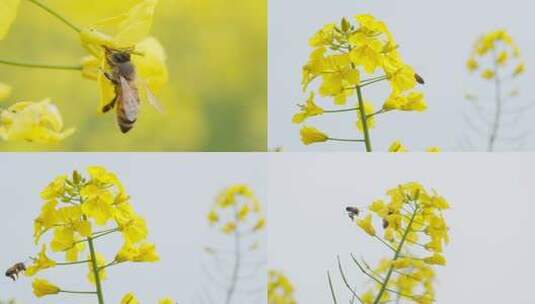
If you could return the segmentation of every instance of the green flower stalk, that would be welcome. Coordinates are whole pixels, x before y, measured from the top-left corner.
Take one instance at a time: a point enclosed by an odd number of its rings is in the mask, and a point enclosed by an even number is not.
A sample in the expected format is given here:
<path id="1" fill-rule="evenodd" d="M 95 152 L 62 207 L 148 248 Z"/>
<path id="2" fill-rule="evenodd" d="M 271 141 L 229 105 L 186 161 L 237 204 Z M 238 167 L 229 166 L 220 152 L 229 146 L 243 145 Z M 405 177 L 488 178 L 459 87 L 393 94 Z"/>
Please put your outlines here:
<path id="1" fill-rule="evenodd" d="M 223 303 L 227 304 L 236 303 L 237 294 L 240 292 L 239 287 L 240 281 L 247 276 L 254 276 L 259 273 L 257 268 L 246 267 L 248 260 L 252 255 L 250 253 L 258 250 L 259 246 L 257 236 L 265 229 L 265 220 L 260 203 L 252 191 L 247 185 L 237 184 L 227 188 L 220 193 L 211 209 L 207 215 L 207 219 L 212 228 L 217 229 L 224 235 L 233 238 L 233 245 L 231 250 L 227 250 L 228 254 L 225 258 L 231 255 L 232 259 L 230 262 L 231 268 L 227 277 L 229 277 L 228 282 L 224 282 L 223 293 L 224 291 Z M 208 247 L 204 249 L 214 260 L 215 264 L 220 264 L 220 254 L 224 254 L 225 250 L 217 249 L 212 247 Z"/>
<path id="2" fill-rule="evenodd" d="M 338 269 L 343 282 L 350 294 L 350 303 L 377 304 L 390 302 L 428 304 L 435 302 L 436 296 L 434 289 L 434 283 L 436 275 L 435 266 L 447 264 L 443 254 L 443 246 L 449 243 L 448 226 L 442 213 L 449 208 L 449 203 L 434 191 L 429 192 L 421 185 L 417 183 L 407 183 L 386 191 L 390 201 L 377 200 L 371 203 L 366 212 L 355 207 L 350 207 L 346 209 L 351 220 L 355 222 L 360 229 L 373 239 L 380 242 L 390 253 L 390 257 L 384 257 L 374 269 L 365 260 L 356 258 L 352 253 L 351 259 L 358 270 L 371 280 L 374 286 L 366 290 L 359 289 L 350 283 L 345 273 L 340 257 L 338 257 Z M 329 286 L 334 303 L 337 303 L 335 292 L 330 273 L 328 273 Z M 378 232 L 375 221 L 380 221 L 383 232 L 381 237 Z"/>
<path id="3" fill-rule="evenodd" d="M 332 23 L 325 26 L 309 39 L 309 45 L 313 48 L 308 61 L 303 67 L 303 76 L 302 85 L 305 92 L 310 91 L 305 104 L 299 105 L 300 111 L 294 115 L 292 121 L 297 124 L 301 124 L 309 118 L 322 115 L 333 114 L 355 113 L 355 125 L 357 130 L 363 134 L 363 138 L 350 139 L 346 138 L 332 137 L 313 127 L 305 125 L 301 127 L 301 141 L 306 145 L 323 142 L 354 142 L 364 144 L 365 151 L 371 152 L 373 148 L 372 143 L 371 129 L 375 127 L 377 116 L 394 110 L 403 111 L 415 111 L 420 112 L 426 110 L 427 106 L 422 93 L 414 90 L 418 83 L 424 84 L 423 78 L 416 73 L 413 68 L 404 62 L 398 50 L 398 46 L 386 25 L 370 15 L 355 15 L 356 24 L 352 24 L 348 19 L 343 18 L 339 24 Z M 384 102 L 381 109 L 376 110 L 374 104 L 364 97 L 364 88 L 380 82 L 387 82 L 390 87 L 390 95 Z M 332 99 L 335 105 L 342 108 L 326 109 L 316 104 L 316 95 Z M 316 90 L 308 88 L 315 80 L 319 80 L 319 86 Z M 347 107 L 347 102 L 352 99 L 356 101 L 354 105 Z"/>
<path id="4" fill-rule="evenodd" d="M 32 264 L 27 266 L 25 274 L 31 278 L 39 273 L 73 265 L 86 264 L 88 268 L 87 279 L 95 288 L 87 290 L 73 290 L 65 288 L 41 278 L 35 278 L 32 285 L 35 297 L 41 297 L 60 294 L 87 295 L 94 295 L 99 304 L 105 304 L 105 292 L 103 283 L 107 278 L 107 269 L 123 263 L 156 262 L 160 260 L 154 244 L 147 242 L 148 230 L 145 220 L 136 213 L 130 202 L 131 200 L 122 184 L 115 174 L 102 167 L 93 166 L 88 168 L 88 178 L 75 171 L 70 176 L 64 175 L 56 177 L 40 194 L 44 202 L 39 215 L 34 221 L 34 242 L 41 245 L 41 249 L 37 256 L 32 258 Z M 113 234 L 120 234 L 124 243 L 118 245 L 116 255 L 109 260 L 97 250 L 99 241 Z M 49 257 L 49 252 L 65 254 L 64 262 Z M 50 239 L 45 236 L 51 235 Z"/>
<path id="5" fill-rule="evenodd" d="M 493 87 L 493 91 L 492 95 L 494 100 L 493 113 L 490 119 L 486 117 L 488 110 L 477 103 L 478 96 L 473 95 L 467 96 L 472 102 L 479 117 L 488 129 L 486 141 L 486 147 L 487 151 L 495 151 L 503 130 L 503 120 L 505 112 L 505 108 L 509 103 L 506 102 L 508 98 L 512 98 L 518 96 L 518 90 L 513 88 L 508 95 L 503 93 L 507 85 L 525 72 L 525 64 L 521 56 L 519 48 L 509 34 L 504 30 L 498 30 L 485 34 L 476 41 L 471 55 L 466 64 L 466 68 L 472 73 L 479 71 L 482 79 L 491 83 Z M 519 108 L 515 109 L 510 108 L 508 112 L 516 114 L 521 113 L 524 109 Z M 473 124 L 469 124 L 475 132 L 480 133 Z"/>

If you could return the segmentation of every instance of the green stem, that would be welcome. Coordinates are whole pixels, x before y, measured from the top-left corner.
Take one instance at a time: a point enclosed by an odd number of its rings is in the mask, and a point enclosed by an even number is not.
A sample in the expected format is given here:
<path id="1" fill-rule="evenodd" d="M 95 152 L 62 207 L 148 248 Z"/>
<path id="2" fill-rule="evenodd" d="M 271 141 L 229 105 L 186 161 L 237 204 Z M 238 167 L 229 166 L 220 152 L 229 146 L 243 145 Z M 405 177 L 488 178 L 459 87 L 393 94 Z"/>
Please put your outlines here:
<path id="1" fill-rule="evenodd" d="M 99 268 L 97 264 L 96 255 L 96 253 L 94 248 L 93 239 L 89 236 L 87 239 L 89 246 L 90 254 L 91 258 L 92 268 L 95 280 L 96 289 L 96 293 L 98 298 L 98 303 L 100 304 L 104 304 L 104 302 L 103 293 L 100 279 Z"/>
<path id="2" fill-rule="evenodd" d="M 360 87 L 364 87 L 372 84 L 378 82 L 388 79 L 388 77 L 387 76 L 383 76 L 379 78 L 368 82 L 362 83 L 358 86 Z"/>
<path id="3" fill-rule="evenodd" d="M 335 113 L 346 112 L 350 112 L 358 110 L 358 108 L 356 107 L 352 108 L 351 108 L 336 110 L 325 110 L 322 112 L 327 113 Z"/>
<path id="4" fill-rule="evenodd" d="M 98 234 L 94 234 L 92 237 L 92 240 L 94 240 L 110 234 L 115 232 L 119 231 L 119 228 L 117 228 L 104 232 Z"/>
<path id="5" fill-rule="evenodd" d="M 495 49 L 493 52 L 494 56 L 494 60 L 495 86 L 495 115 L 491 131 L 491 135 L 490 135 L 488 147 L 488 151 L 491 152 L 495 149 L 495 145 L 497 138 L 500 126 L 501 115 L 502 111 L 501 86 L 501 80 L 499 76 L 499 69 L 497 61 L 496 63 L 497 57 Z"/>
<path id="6" fill-rule="evenodd" d="M 58 291 L 62 293 L 79 294 L 96 294 L 96 292 L 92 291 L 75 291 L 63 290 Z"/>
<path id="7" fill-rule="evenodd" d="M 364 140 L 362 139 L 348 139 L 334 138 L 328 137 L 330 138 L 326 138 L 331 141 L 348 142 L 364 142 Z"/>
<path id="8" fill-rule="evenodd" d="M 365 112 L 364 102 L 363 100 L 361 88 L 360 86 L 357 86 L 357 92 L 359 107 L 359 111 L 363 129 L 365 146 L 366 148 L 366 152 L 372 152 L 371 140 L 370 137 L 368 127 L 367 116 Z"/>
<path id="9" fill-rule="evenodd" d="M 82 264 L 90 262 L 92 260 L 84 260 L 82 261 L 72 262 L 56 263 L 56 266 L 64 266 L 71 265 Z"/>
<path id="10" fill-rule="evenodd" d="M 68 26 L 68 27 L 77 32 L 81 32 L 81 29 L 76 26 L 72 23 L 50 8 L 45 5 L 39 1 L 35 0 L 27 0 L 30 2 L 34 4 L 43 9 L 58 19 Z"/>
<path id="11" fill-rule="evenodd" d="M 235 291 L 238 280 L 238 276 L 240 271 L 241 263 L 241 245 L 240 243 L 241 237 L 240 233 L 238 229 L 236 229 L 234 234 L 235 236 L 235 251 L 234 264 L 230 286 L 227 290 L 225 303 L 230 304 Z M 235 219 L 237 223 L 239 219 L 238 211 L 236 206 L 234 206 L 235 212 Z"/>
<path id="12" fill-rule="evenodd" d="M 412 215 L 405 231 L 399 244 L 395 252 L 392 262 L 394 262 L 400 257 L 401 251 L 409 233 L 411 231 L 411 227 L 413 223 L 418 211 L 417 205 Z M 378 294 L 373 303 L 374 304 L 378 304 L 380 301 L 383 294 L 387 289 L 387 286 L 391 276 L 394 271 L 394 265 L 392 264 L 389 268 L 389 269 Z"/>
<path id="13" fill-rule="evenodd" d="M 50 69 L 59 70 L 82 70 L 82 66 L 80 65 L 58 65 L 40 64 L 28 63 L 20 62 L 5 60 L 0 59 L 0 64 L 4 64 L 9 65 L 21 67 L 32 68 Z"/>

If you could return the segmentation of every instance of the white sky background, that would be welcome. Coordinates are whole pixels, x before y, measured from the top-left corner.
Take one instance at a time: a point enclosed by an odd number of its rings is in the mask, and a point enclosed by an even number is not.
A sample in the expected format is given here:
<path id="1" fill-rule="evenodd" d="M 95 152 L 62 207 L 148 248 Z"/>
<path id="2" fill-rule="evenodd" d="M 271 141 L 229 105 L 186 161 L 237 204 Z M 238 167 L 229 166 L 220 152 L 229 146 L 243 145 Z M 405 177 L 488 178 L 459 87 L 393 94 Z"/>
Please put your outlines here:
<path id="1" fill-rule="evenodd" d="M 465 64 L 474 41 L 480 34 L 499 28 L 506 28 L 520 47 L 527 64 L 527 72 L 518 83 L 521 95 L 512 102 L 526 104 L 535 100 L 535 95 L 530 93 L 531 84 L 535 79 L 535 36 L 528 25 L 532 22 L 535 2 L 523 0 L 499 1 L 478 0 L 464 1 L 460 0 L 442 1 L 414 0 L 295 0 L 291 1 L 271 0 L 269 4 L 269 148 L 281 146 L 288 151 L 364 151 L 363 145 L 351 143 L 332 143 L 304 146 L 299 139 L 299 127 L 291 123 L 291 118 L 297 109 L 296 104 L 303 102 L 306 96 L 301 91 L 301 68 L 308 58 L 311 50 L 308 46 L 308 38 L 325 24 L 338 21 L 343 17 L 361 13 L 370 13 L 386 22 L 400 46 L 400 51 L 406 62 L 425 78 L 427 84 L 420 88 L 425 92 L 429 110 L 422 113 L 388 113 L 378 119 L 377 125 L 372 134 L 374 149 L 384 151 L 392 141 L 399 139 L 414 151 L 422 151 L 429 146 L 437 145 L 448 151 L 458 151 L 467 127 L 462 115 L 473 113 L 473 107 L 463 98 L 467 90 L 480 93 L 483 102 L 491 101 L 493 87 L 465 71 Z M 354 127 L 354 113 L 346 113 L 309 119 L 307 124 L 317 127 L 333 137 L 350 138 L 359 137 Z M 531 117 L 535 114 L 533 107 L 520 121 L 511 115 L 504 120 L 516 122 L 517 126 L 507 133 L 507 137 L 516 137 L 534 130 Z M 535 149 L 535 133 L 521 141 L 505 142 L 499 149 L 504 150 Z M 383 104 L 385 93 L 381 90 L 388 87 L 386 83 L 378 85 L 371 93 L 364 93 L 378 108 Z M 333 103 L 324 99 L 319 104 L 333 109 Z M 523 146 L 517 147 L 523 141 Z"/>
<path id="2" fill-rule="evenodd" d="M 125 292 L 134 291 L 142 303 L 156 303 L 160 297 L 169 296 L 181 303 L 197 303 L 196 298 L 202 287 L 208 285 L 201 266 L 206 260 L 202 247 L 226 242 L 228 250 L 233 250 L 233 239 L 224 240 L 220 233 L 208 228 L 206 214 L 218 192 L 233 183 L 248 183 L 266 208 L 265 156 L 257 154 L 94 154 L 74 153 L 70 154 L 0 154 L 0 167 L 2 171 L 0 183 L 1 200 L 0 209 L 0 242 L 2 246 L 0 253 L 0 265 L 3 269 L 20 260 L 37 253 L 38 249 L 33 243 L 33 220 L 39 212 L 42 203 L 38 194 L 55 176 L 70 172 L 74 169 L 84 170 L 89 165 L 100 164 L 117 173 L 131 197 L 134 208 L 147 220 L 149 231 L 149 240 L 155 243 L 162 259 L 159 263 L 125 264 L 108 269 L 108 280 L 103 283 L 107 303 L 118 303 Z M 35 299 L 32 293 L 30 279 L 22 277 L 15 283 L 3 276 L 0 282 L 0 299 L 16 298 L 21 303 L 70 303 L 97 302 L 92 296 L 59 295 Z M 84 266 L 76 270 L 60 267 L 42 272 L 38 276 L 48 279 L 66 289 L 87 290 L 91 287 L 85 277 L 88 269 Z M 97 248 L 109 248 L 103 252 L 111 258 L 122 244 L 118 237 L 108 241 L 97 241 Z M 265 272 L 262 268 L 259 275 L 248 279 L 245 288 L 265 288 Z M 267 261 L 264 235 L 260 241 L 260 249 L 253 261 Z M 257 303 L 265 302 L 265 292 L 251 299 Z M 213 283 L 208 288 L 217 290 Z M 233 303 L 244 302 L 240 299 Z"/>
<path id="3" fill-rule="evenodd" d="M 535 225 L 533 221 L 535 189 L 534 156 L 527 154 L 415 154 L 393 155 L 379 154 L 369 155 L 340 153 L 272 155 L 269 171 L 269 207 L 268 252 L 270 268 L 283 269 L 296 286 L 298 303 L 315 304 L 332 303 L 326 275 L 327 270 L 333 272 L 339 303 L 346 303 L 349 296 L 337 271 L 336 256 L 340 254 L 348 276 L 354 284 L 367 281 L 356 269 L 350 259 L 349 253 L 365 257 L 369 262 L 389 253 L 380 243 L 369 238 L 348 219 L 344 207 L 353 204 L 363 207 L 375 199 L 384 198 L 385 190 L 407 181 L 419 181 L 429 188 L 433 188 L 450 201 L 452 207 L 445 215 L 450 227 L 451 244 L 444 251 L 449 264 L 438 270 L 437 303 L 508 303 L 529 304 L 535 302 L 535 296 L 532 291 L 532 277 L 535 267 L 532 262 L 535 251 L 534 238 Z"/>

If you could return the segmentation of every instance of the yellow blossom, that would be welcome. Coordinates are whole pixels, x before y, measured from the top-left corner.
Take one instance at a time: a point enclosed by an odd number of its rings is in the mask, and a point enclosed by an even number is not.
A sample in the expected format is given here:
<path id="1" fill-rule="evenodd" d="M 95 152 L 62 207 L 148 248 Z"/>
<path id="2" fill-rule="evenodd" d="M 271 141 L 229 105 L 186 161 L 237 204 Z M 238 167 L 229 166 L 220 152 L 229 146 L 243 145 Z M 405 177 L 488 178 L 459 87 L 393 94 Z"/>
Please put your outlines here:
<path id="1" fill-rule="evenodd" d="M 294 287 L 290 280 L 280 271 L 270 270 L 268 273 L 268 287 L 267 285 L 268 293 L 268 304 L 296 304 L 294 293 Z"/>
<path id="2" fill-rule="evenodd" d="M 159 256 L 157 252 L 154 244 L 150 243 L 143 243 L 139 246 L 135 246 L 131 243 L 127 241 L 120 250 L 117 254 L 115 260 L 119 262 L 131 261 L 132 262 L 155 262 L 159 261 Z"/>
<path id="3" fill-rule="evenodd" d="M 375 236 L 376 232 L 372 222 L 372 217 L 371 215 L 367 215 L 364 219 L 357 220 L 357 225 L 362 229 L 368 234 L 371 236 Z"/>
<path id="4" fill-rule="evenodd" d="M 25 275 L 29 276 L 33 276 L 34 275 L 38 272 L 45 269 L 51 268 L 56 266 L 56 262 L 50 259 L 46 254 L 46 246 L 44 243 L 41 250 L 38 255 L 37 259 L 34 260 L 32 265 L 28 266 L 25 272 Z"/>
<path id="5" fill-rule="evenodd" d="M 259 219 L 258 220 L 254 226 L 253 229 L 253 231 L 257 231 L 263 229 L 265 226 L 265 222 L 266 222 L 264 217 L 263 217 Z"/>
<path id="6" fill-rule="evenodd" d="M 168 298 L 164 298 L 160 299 L 158 303 L 161 304 L 175 304 L 175 303 L 172 299 L 167 297 Z"/>
<path id="7" fill-rule="evenodd" d="M 524 73 L 525 71 L 525 64 L 522 62 L 523 63 L 519 63 L 515 68 L 513 72 L 513 76 L 515 77 L 520 75 Z"/>
<path id="8" fill-rule="evenodd" d="M 306 145 L 309 145 L 313 143 L 324 142 L 328 140 L 328 136 L 317 129 L 313 127 L 305 126 L 304 125 L 301 129 L 300 133 L 301 137 L 301 141 Z"/>
<path id="9" fill-rule="evenodd" d="M 495 72 L 489 69 L 484 70 L 481 74 L 481 76 L 485 79 L 489 80 L 494 78 L 495 76 Z"/>
<path id="10" fill-rule="evenodd" d="M 479 64 L 478 63 L 474 58 L 470 58 L 467 62 L 466 65 L 467 69 L 471 72 L 472 72 L 478 69 L 479 68 Z"/>
<path id="11" fill-rule="evenodd" d="M 429 147 L 425 150 L 428 152 L 432 152 L 430 153 L 435 152 L 435 153 L 437 152 L 441 152 L 441 151 L 440 147 L 434 146 L 430 146 L 432 147 Z"/>
<path id="12" fill-rule="evenodd" d="M 35 279 L 32 284 L 33 290 L 33 292 L 36 297 L 42 297 L 48 295 L 58 294 L 60 292 L 60 288 L 44 279 Z"/>
<path id="13" fill-rule="evenodd" d="M 74 129 L 63 130 L 63 121 L 58 108 L 47 99 L 40 102 L 32 102 L 28 101 L 16 103 L 0 113 L 0 137 L 5 140 L 24 140 L 39 143 L 56 143 L 64 139 L 74 133 Z"/>
<path id="14" fill-rule="evenodd" d="M 233 233 L 236 229 L 236 223 L 234 222 L 227 222 L 222 228 L 223 233 L 228 234 L 229 234 Z"/>
<path id="15" fill-rule="evenodd" d="M 133 293 L 129 292 L 131 293 L 128 293 L 124 296 L 123 297 L 121 301 L 121 304 L 139 304 L 139 302 Z"/>
<path id="16" fill-rule="evenodd" d="M 219 221 L 219 217 L 216 211 L 214 210 L 212 210 L 208 213 L 207 218 L 210 224 L 214 224 L 218 222 Z"/>
<path id="17" fill-rule="evenodd" d="M 428 264 L 440 265 L 444 265 L 446 264 L 446 260 L 445 259 L 442 255 L 438 254 L 435 254 L 432 256 L 424 258 L 424 262 Z"/>
<path id="18" fill-rule="evenodd" d="M 301 123 L 306 119 L 309 117 L 317 116 L 323 114 L 324 110 L 320 107 L 315 104 L 314 99 L 314 93 L 310 92 L 309 98 L 306 101 L 305 105 L 301 105 L 301 112 L 297 113 L 293 116 L 292 121 L 294 123 Z"/>
<path id="19" fill-rule="evenodd" d="M 408 152 L 408 149 L 398 140 L 396 141 L 394 141 L 390 146 L 388 150 L 388 152 Z"/>

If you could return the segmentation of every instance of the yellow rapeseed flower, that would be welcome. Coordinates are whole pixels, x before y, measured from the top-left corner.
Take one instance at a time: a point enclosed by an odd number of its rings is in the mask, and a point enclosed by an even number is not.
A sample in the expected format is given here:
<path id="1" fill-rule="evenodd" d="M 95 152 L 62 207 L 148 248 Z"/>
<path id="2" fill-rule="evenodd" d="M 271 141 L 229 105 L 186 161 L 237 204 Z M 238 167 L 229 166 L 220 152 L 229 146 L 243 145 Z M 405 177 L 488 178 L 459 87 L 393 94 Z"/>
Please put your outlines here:
<path id="1" fill-rule="evenodd" d="M 388 152 L 408 152 L 408 149 L 398 140 L 396 141 L 394 141 L 390 146 L 388 150 Z"/>
<path id="2" fill-rule="evenodd" d="M 128 293 L 121 299 L 121 304 L 139 304 L 139 302 L 135 296 L 132 292 Z"/>
<path id="3" fill-rule="evenodd" d="M 58 294 L 60 292 L 60 288 L 44 279 L 35 279 L 32 284 L 33 290 L 34 295 L 37 297 L 42 297 L 48 295 Z"/>
<path id="4" fill-rule="evenodd" d="M 0 137 L 5 140 L 22 140 L 39 143 L 57 143 L 74 133 L 74 128 L 63 130 L 63 120 L 57 106 L 52 104 L 48 99 L 40 102 L 36 102 L 26 101 L 17 103 L 0 112 Z"/>
<path id="5" fill-rule="evenodd" d="M 301 129 L 300 133 L 301 137 L 301 141 L 306 145 L 309 145 L 313 143 L 324 142 L 328 140 L 328 136 L 314 127 L 307 126 L 303 126 Z"/>
<path id="6" fill-rule="evenodd" d="M 300 112 L 295 114 L 292 119 L 293 124 L 294 123 L 301 123 L 306 119 L 310 117 L 317 116 L 323 114 L 324 111 L 322 107 L 317 106 L 314 100 L 314 92 L 310 92 L 309 98 L 306 100 L 305 104 L 300 106 L 301 110 Z"/>

